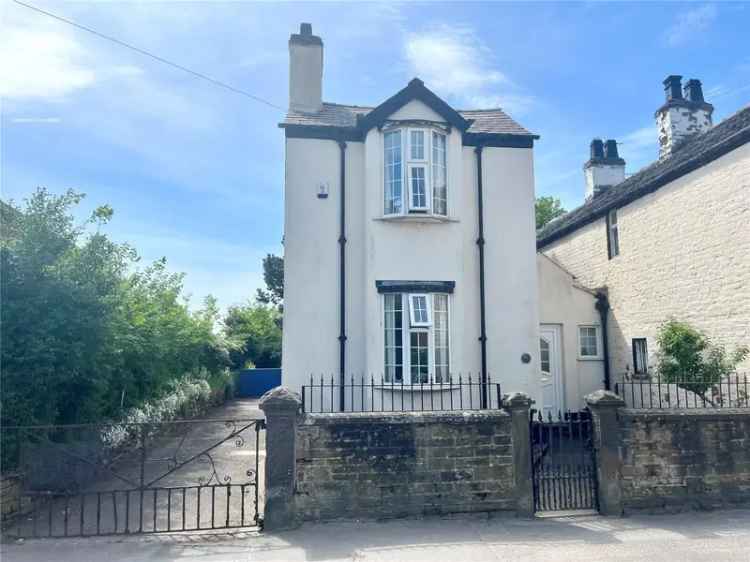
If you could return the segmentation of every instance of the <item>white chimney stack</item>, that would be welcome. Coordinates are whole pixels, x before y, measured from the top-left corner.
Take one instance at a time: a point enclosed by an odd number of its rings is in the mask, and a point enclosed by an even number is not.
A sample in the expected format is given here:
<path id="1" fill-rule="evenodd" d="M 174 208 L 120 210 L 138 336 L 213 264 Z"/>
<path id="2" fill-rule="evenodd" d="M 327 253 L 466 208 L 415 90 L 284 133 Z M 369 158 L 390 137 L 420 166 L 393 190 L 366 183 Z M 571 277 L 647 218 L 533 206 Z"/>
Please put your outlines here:
<path id="1" fill-rule="evenodd" d="M 713 106 L 705 102 L 700 81 L 696 79 L 689 80 L 684 87 L 684 97 L 681 85 L 682 76 L 676 75 L 670 75 L 663 82 L 665 89 L 666 102 L 655 113 L 660 151 L 660 159 L 667 158 L 679 149 L 684 142 L 694 135 L 709 130 L 712 126 L 712 118 Z"/>
<path id="2" fill-rule="evenodd" d="M 312 34 L 312 26 L 308 23 L 301 23 L 300 28 L 300 33 L 291 35 L 289 41 L 290 66 L 289 85 L 289 109 L 293 111 L 309 113 L 319 112 L 322 108 L 323 44 L 321 38 Z"/>
<path id="3" fill-rule="evenodd" d="M 611 187 L 620 183 L 625 179 L 625 161 L 619 155 L 616 141 L 611 139 L 604 142 L 600 139 L 593 139 L 590 145 L 590 158 L 584 165 L 584 171 L 586 183 L 585 201 L 588 201 Z"/>

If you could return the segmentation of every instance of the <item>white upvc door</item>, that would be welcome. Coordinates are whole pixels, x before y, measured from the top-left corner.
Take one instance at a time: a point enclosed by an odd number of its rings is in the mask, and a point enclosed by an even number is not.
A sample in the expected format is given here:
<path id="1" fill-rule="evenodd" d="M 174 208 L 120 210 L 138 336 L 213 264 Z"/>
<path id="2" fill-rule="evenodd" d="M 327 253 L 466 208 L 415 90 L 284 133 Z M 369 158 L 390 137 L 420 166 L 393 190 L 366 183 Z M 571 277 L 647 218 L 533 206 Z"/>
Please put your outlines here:
<path id="1" fill-rule="evenodd" d="M 540 370 L 542 393 L 542 412 L 545 418 L 550 414 L 554 418 L 565 409 L 562 379 L 561 340 L 560 325 L 540 325 Z"/>

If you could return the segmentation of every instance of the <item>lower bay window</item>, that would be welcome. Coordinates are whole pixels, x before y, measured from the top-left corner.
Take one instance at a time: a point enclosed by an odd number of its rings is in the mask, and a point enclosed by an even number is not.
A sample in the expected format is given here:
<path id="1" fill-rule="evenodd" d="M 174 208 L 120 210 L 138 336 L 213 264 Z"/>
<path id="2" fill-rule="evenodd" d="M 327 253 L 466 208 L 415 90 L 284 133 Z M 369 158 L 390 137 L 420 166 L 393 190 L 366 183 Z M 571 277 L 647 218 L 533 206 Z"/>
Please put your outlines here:
<path id="1" fill-rule="evenodd" d="M 439 384 L 450 383 L 449 364 L 449 316 L 448 295 L 439 293 L 425 294 L 395 293 L 385 293 L 384 300 L 385 381 L 392 384 L 415 385 L 434 383 Z"/>

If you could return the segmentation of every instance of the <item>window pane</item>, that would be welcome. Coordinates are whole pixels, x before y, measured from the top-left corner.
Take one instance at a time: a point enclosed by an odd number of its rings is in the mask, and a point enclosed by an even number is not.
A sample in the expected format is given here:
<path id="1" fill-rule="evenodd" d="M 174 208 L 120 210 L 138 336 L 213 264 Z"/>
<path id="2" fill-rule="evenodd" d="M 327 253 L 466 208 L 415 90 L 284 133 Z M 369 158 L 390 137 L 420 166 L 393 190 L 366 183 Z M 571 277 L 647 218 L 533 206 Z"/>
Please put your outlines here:
<path id="1" fill-rule="evenodd" d="M 594 357 L 598 356 L 598 346 L 597 329 L 594 327 L 579 327 L 579 333 L 580 355 L 583 357 Z"/>
<path id="2" fill-rule="evenodd" d="M 551 373 L 550 362 L 550 347 L 549 342 L 542 338 L 540 338 L 540 357 L 541 371 L 547 373 Z"/>
<path id="3" fill-rule="evenodd" d="M 385 214 L 395 214 L 402 212 L 402 182 L 403 172 L 402 170 L 401 133 L 400 129 L 394 131 L 386 132 L 384 136 L 385 165 L 384 206 L 384 210 Z"/>
<path id="4" fill-rule="evenodd" d="M 433 204 L 433 212 L 436 214 L 447 215 L 447 181 L 446 158 L 446 136 L 438 133 L 433 132 L 432 139 L 433 139 L 432 164 Z"/>
<path id="5" fill-rule="evenodd" d="M 428 337 L 428 332 L 423 330 L 418 331 L 412 331 L 410 334 L 411 384 L 418 384 L 427 383 L 429 378 L 429 365 L 428 360 L 429 356 Z"/>
<path id="6" fill-rule="evenodd" d="M 648 371 L 648 365 L 647 342 L 646 338 L 635 338 L 633 341 L 634 367 L 635 373 L 643 374 Z"/>
<path id="7" fill-rule="evenodd" d="M 422 160 L 425 158 L 424 141 L 424 131 L 411 131 L 410 138 L 410 145 L 411 149 L 410 158 L 414 160 Z"/>
<path id="8" fill-rule="evenodd" d="M 608 216 L 609 230 L 610 258 L 619 255 L 619 229 L 617 221 L 617 211 L 615 210 L 610 211 Z"/>
<path id="9" fill-rule="evenodd" d="M 427 295 L 411 295 L 412 316 L 412 320 L 415 325 L 425 324 L 429 324 L 429 315 L 427 307 Z"/>
<path id="10" fill-rule="evenodd" d="M 384 320 L 385 330 L 385 380 L 388 382 L 402 382 L 403 370 L 403 315 L 403 299 L 401 294 L 386 294 L 384 310 L 385 316 Z"/>
<path id="11" fill-rule="evenodd" d="M 435 383 L 450 383 L 449 364 L 448 305 L 448 296 L 443 294 L 435 294 L 433 297 L 433 331 L 435 351 Z"/>
<path id="12" fill-rule="evenodd" d="M 426 196 L 425 173 L 425 168 L 420 166 L 415 166 L 410 169 L 411 195 L 411 208 L 426 208 L 427 204 Z"/>

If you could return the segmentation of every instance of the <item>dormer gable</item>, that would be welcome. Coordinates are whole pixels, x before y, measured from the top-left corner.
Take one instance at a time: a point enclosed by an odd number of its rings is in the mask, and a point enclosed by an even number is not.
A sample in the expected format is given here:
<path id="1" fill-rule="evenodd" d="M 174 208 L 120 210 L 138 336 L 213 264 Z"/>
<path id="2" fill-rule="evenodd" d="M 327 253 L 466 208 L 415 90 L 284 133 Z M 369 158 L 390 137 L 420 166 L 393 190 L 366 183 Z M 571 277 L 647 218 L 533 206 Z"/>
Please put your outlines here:
<path id="1" fill-rule="evenodd" d="M 398 111 L 416 100 L 431 110 L 445 122 L 463 132 L 469 128 L 471 121 L 466 119 L 430 90 L 424 84 L 419 78 L 413 78 L 407 86 L 372 110 L 368 114 L 358 116 L 357 127 L 365 133 L 375 127 L 382 127 L 385 122 L 396 115 L 400 118 L 409 118 L 405 113 Z"/>

